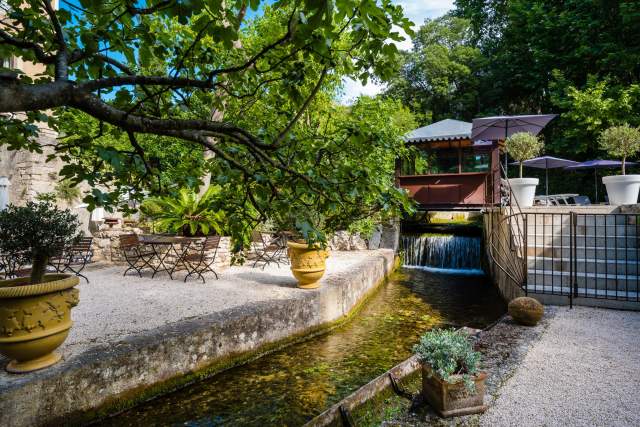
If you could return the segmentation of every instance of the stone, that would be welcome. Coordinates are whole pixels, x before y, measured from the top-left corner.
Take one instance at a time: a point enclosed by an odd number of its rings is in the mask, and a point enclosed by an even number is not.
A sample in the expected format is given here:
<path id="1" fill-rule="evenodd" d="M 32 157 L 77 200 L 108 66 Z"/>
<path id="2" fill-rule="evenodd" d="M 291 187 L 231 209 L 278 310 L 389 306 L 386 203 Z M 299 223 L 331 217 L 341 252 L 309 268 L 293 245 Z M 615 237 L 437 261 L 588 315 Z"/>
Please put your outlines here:
<path id="1" fill-rule="evenodd" d="M 346 231 L 336 231 L 328 243 L 329 249 L 339 251 L 346 251 L 350 250 L 350 234 Z"/>
<path id="2" fill-rule="evenodd" d="M 367 250 L 368 246 L 366 240 L 362 238 L 359 234 L 354 234 L 351 236 L 350 243 L 350 250 Z"/>
<path id="3" fill-rule="evenodd" d="M 527 326 L 535 326 L 541 319 L 544 313 L 544 306 L 534 298 L 526 297 L 517 297 L 508 304 L 508 311 L 510 315 L 516 323 Z"/>

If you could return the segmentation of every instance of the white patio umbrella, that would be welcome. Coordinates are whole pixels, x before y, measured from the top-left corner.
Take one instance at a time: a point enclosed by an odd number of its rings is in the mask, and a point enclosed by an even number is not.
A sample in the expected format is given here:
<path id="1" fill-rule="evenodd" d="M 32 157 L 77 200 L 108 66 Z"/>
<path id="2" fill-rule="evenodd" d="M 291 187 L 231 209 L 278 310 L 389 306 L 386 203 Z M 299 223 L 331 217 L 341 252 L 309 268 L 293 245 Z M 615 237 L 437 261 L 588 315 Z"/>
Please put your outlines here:
<path id="1" fill-rule="evenodd" d="M 555 114 L 547 114 L 543 115 L 532 115 L 500 116 L 477 118 L 473 119 L 471 138 L 473 140 L 496 140 L 505 139 L 514 134 L 520 132 L 527 132 L 536 135 L 554 118 L 558 115 Z M 505 174 L 507 173 L 508 155 L 505 149 Z"/>

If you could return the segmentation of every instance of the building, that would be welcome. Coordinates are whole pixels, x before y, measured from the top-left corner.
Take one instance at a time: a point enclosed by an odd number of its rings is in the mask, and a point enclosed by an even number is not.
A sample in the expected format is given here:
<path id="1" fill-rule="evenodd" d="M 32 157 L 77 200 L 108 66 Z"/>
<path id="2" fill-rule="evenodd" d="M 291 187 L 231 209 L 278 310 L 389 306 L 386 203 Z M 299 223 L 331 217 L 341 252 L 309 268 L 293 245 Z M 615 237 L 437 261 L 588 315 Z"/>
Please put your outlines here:
<path id="1" fill-rule="evenodd" d="M 477 210 L 484 206 L 500 203 L 500 190 L 499 143 L 495 141 L 471 141 L 472 123 L 450 119 L 446 119 L 412 131 L 405 138 L 408 144 L 417 150 L 410 159 L 398 161 L 396 169 L 396 185 L 407 190 L 412 198 L 418 203 L 421 210 Z"/>

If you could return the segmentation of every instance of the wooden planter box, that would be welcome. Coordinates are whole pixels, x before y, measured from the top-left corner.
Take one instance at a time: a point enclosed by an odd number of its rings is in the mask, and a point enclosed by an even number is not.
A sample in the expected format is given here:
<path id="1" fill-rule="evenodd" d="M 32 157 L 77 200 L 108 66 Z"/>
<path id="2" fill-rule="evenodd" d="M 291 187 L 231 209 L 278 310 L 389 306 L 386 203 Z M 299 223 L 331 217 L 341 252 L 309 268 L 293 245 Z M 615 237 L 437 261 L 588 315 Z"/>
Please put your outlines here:
<path id="1" fill-rule="evenodd" d="M 445 382 L 436 375 L 431 374 L 431 368 L 427 365 L 422 365 L 422 394 L 425 399 L 441 417 L 449 417 L 466 415 L 485 412 L 487 408 L 484 404 L 485 385 L 485 381 L 487 374 L 483 372 L 477 373 L 473 379 L 475 386 L 475 392 L 468 392 L 461 375 L 452 376 L 454 383 Z"/>

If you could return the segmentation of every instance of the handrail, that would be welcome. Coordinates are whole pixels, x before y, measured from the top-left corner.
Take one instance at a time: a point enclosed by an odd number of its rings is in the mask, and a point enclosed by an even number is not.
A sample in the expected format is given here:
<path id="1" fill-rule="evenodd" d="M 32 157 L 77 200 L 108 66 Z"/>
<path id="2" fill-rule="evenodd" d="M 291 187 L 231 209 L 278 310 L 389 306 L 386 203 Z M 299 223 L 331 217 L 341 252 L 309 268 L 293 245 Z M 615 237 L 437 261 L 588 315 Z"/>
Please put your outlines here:
<path id="1" fill-rule="evenodd" d="M 508 206 L 510 211 L 499 220 L 498 224 L 494 224 L 495 212 L 492 213 L 489 238 L 488 253 L 491 262 L 497 267 L 518 287 L 526 292 L 527 270 L 527 246 L 526 242 L 527 234 L 527 218 L 522 212 L 518 200 L 514 196 L 509 180 L 505 178 L 506 186 L 508 190 L 508 203 L 503 205 L 502 194 L 502 178 L 500 192 L 501 204 L 502 209 Z M 506 176 L 506 172 L 500 163 L 501 177 Z M 510 242 L 508 247 L 503 246 L 505 242 Z"/>

